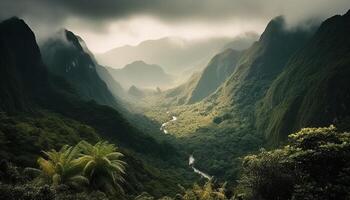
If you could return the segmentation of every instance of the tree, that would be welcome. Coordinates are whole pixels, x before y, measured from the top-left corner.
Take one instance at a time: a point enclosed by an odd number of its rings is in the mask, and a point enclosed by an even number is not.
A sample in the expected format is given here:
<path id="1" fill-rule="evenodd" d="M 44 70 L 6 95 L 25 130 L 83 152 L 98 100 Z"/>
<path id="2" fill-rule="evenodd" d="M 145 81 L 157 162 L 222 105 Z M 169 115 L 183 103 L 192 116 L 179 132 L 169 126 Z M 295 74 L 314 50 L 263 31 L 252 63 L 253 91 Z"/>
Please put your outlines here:
<path id="1" fill-rule="evenodd" d="M 186 200 L 227 200 L 227 198 L 225 194 L 225 188 L 226 184 L 223 184 L 223 185 L 216 188 L 212 182 L 210 181 L 206 182 L 203 187 L 199 186 L 200 185 L 195 184 L 192 189 L 190 189 L 186 190 L 184 196 L 183 194 L 183 199 Z"/>
<path id="2" fill-rule="evenodd" d="M 99 142 L 94 145 L 92 145 L 85 141 L 81 141 L 77 146 L 81 151 L 80 157 L 76 160 L 83 168 L 83 173 L 90 181 L 90 185 L 94 188 L 103 190 L 111 194 L 115 194 L 117 192 L 123 192 L 122 188 L 119 184 L 124 181 L 122 175 L 125 174 L 125 167 L 126 163 L 121 160 L 123 154 L 117 151 L 118 149 L 114 145 L 104 141 Z"/>
<path id="3" fill-rule="evenodd" d="M 296 133 L 289 135 L 289 143 L 283 147 L 270 151 L 262 150 L 259 154 L 255 155 L 245 156 L 243 163 L 243 172 L 237 190 L 241 189 L 245 195 L 247 199 L 280 200 L 278 199 L 309 200 L 316 199 L 320 200 L 339 199 L 347 199 L 350 195 L 350 133 L 344 132 L 338 132 L 334 126 L 323 128 L 305 128 Z"/>
<path id="4" fill-rule="evenodd" d="M 88 179 L 81 175 L 81 170 L 76 159 L 78 151 L 77 147 L 73 147 L 65 145 L 58 151 L 54 150 L 46 151 L 42 151 L 47 158 L 39 157 L 37 161 L 40 167 L 40 169 L 27 168 L 26 171 L 31 171 L 38 174 L 37 178 L 34 180 L 38 184 L 52 184 L 53 186 L 57 186 L 61 184 L 65 184 L 74 187 L 79 187 L 88 184 Z"/>

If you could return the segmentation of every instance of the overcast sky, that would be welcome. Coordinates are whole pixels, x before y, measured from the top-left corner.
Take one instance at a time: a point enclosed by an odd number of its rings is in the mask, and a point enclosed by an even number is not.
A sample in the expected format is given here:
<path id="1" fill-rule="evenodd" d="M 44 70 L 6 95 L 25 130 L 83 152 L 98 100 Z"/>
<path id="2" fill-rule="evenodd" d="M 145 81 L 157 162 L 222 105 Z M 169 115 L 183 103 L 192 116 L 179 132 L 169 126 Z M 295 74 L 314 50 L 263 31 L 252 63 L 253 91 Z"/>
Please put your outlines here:
<path id="1" fill-rule="evenodd" d="M 134 45 L 146 40 L 170 36 L 191 39 L 204 39 L 210 37 L 233 37 L 238 34 L 250 31 L 262 32 L 268 21 L 275 16 L 284 15 L 290 27 L 309 19 L 321 20 L 336 14 L 343 14 L 350 9 L 350 0 L 0 0 L 0 19 L 16 16 L 23 18 L 41 39 L 61 28 L 66 28 L 81 36 L 93 52 L 103 52 L 115 47 L 129 44 Z"/>

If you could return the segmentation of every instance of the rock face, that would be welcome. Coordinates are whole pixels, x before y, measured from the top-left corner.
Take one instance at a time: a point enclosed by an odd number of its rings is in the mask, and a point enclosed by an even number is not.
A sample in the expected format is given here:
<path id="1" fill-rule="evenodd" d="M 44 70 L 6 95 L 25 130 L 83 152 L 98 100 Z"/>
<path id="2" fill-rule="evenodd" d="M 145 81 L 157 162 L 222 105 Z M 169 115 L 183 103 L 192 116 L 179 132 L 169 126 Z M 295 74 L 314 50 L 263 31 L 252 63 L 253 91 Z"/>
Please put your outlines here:
<path id="1" fill-rule="evenodd" d="M 42 94 L 46 92 L 49 84 L 47 78 L 47 72 L 45 67 L 42 62 L 39 48 L 36 43 L 35 37 L 32 31 L 24 22 L 24 21 L 17 18 L 12 18 L 0 23 L 0 104 L 0 110 L 11 113 L 14 112 L 27 111 L 31 110 L 36 101 L 42 98 Z"/>
<path id="2" fill-rule="evenodd" d="M 272 84 L 262 102 L 262 106 L 258 113 L 258 127 L 265 132 L 268 138 L 277 141 L 285 138 L 288 134 L 297 130 L 303 127 L 316 126 L 327 126 L 332 123 L 336 124 L 340 128 L 344 128 L 349 121 L 350 111 L 350 12 L 342 16 L 335 16 L 323 22 L 319 29 L 306 46 L 299 51 L 290 59 L 283 72 Z"/>
<path id="3" fill-rule="evenodd" d="M 50 72 L 66 79 L 76 90 L 81 97 L 86 100 L 94 100 L 98 103 L 104 105 L 108 105 L 113 107 L 117 107 L 117 102 L 115 98 L 109 90 L 106 84 L 98 74 L 97 68 L 97 64 L 81 38 L 66 30 L 58 32 L 57 36 L 49 39 L 43 44 L 41 48 L 44 61 L 48 67 Z"/>

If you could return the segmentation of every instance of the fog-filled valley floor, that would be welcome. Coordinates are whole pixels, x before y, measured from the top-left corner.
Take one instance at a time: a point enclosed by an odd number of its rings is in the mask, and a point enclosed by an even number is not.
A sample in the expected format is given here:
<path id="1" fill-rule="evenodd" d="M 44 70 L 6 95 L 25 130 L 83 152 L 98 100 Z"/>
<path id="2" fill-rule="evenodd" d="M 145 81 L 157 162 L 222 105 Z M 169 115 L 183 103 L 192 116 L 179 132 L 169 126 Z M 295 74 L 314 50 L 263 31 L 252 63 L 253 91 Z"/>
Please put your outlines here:
<path id="1" fill-rule="evenodd" d="M 219 35 L 214 37 L 191 39 L 171 36 L 145 40 L 137 45 L 122 45 L 101 53 L 94 52 L 84 36 L 67 28 L 61 28 L 42 37 L 40 30 L 26 14 L 3 19 L 0 23 L 0 199 L 13 200 L 81 200 L 283 200 L 345 200 L 350 198 L 350 11 L 335 12 L 321 20 L 308 20 L 291 25 L 289 15 L 270 17 L 261 32 L 254 30 L 245 30 L 230 37 Z M 90 9 L 80 10 L 75 5 L 67 3 L 64 10 L 75 9 L 75 16 L 85 16 Z M 119 31 L 130 28 L 127 33 L 135 37 L 140 35 L 131 31 L 132 21 L 129 26 L 120 26 Z M 48 2 L 39 5 L 49 8 L 54 5 Z M 58 3 L 57 12 L 65 6 Z M 96 4 L 92 10 L 103 9 Z M 110 10 L 104 7 L 105 15 Z M 98 13 L 93 14 L 102 18 Z"/>

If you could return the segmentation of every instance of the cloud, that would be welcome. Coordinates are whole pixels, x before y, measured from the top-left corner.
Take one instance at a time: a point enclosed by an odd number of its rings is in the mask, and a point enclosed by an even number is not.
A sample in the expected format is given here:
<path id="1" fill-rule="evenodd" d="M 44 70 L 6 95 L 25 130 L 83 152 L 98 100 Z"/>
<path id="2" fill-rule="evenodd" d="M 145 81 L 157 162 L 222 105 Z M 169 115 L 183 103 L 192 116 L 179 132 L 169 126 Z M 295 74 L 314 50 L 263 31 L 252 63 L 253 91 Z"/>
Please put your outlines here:
<path id="1" fill-rule="evenodd" d="M 266 25 L 269 20 L 276 16 L 281 15 L 285 16 L 288 24 L 292 26 L 310 18 L 322 20 L 335 14 L 344 14 L 350 7 L 350 0 L 29 0 L 0 0 L 0 18 L 7 18 L 15 15 L 25 19 L 28 24 L 40 35 L 47 35 L 52 31 L 62 27 L 72 27 L 77 30 L 83 32 L 92 32 L 96 35 L 110 34 L 111 26 L 115 28 L 115 24 L 128 24 L 128 22 L 140 18 L 140 22 L 145 18 L 149 18 L 161 25 L 166 25 L 171 32 L 171 26 L 174 31 L 181 27 L 196 26 L 200 25 L 202 29 L 216 27 L 229 26 L 236 27 L 243 23 L 260 24 Z M 141 33 L 131 29 L 127 26 L 121 27 L 119 31 L 126 31 L 139 37 Z"/>
<path id="2" fill-rule="evenodd" d="M 61 22 L 71 17 L 79 18 L 96 22 L 96 24 L 105 23 L 113 20 L 141 15 L 151 16 L 168 22 L 175 21 L 186 21 L 190 20 L 201 21 L 205 21 L 226 20 L 234 18 L 246 19 L 267 18 L 269 19 L 277 15 L 285 15 L 289 18 L 295 20 L 306 17 L 323 17 L 331 15 L 338 12 L 343 12 L 350 8 L 350 2 L 347 0 L 314 0 L 310 1 L 300 0 L 34 0 L 30 1 L 26 0 L 2 0 L 0 4 L 2 15 L 17 15 L 24 16 L 28 15 L 38 20 Z"/>

